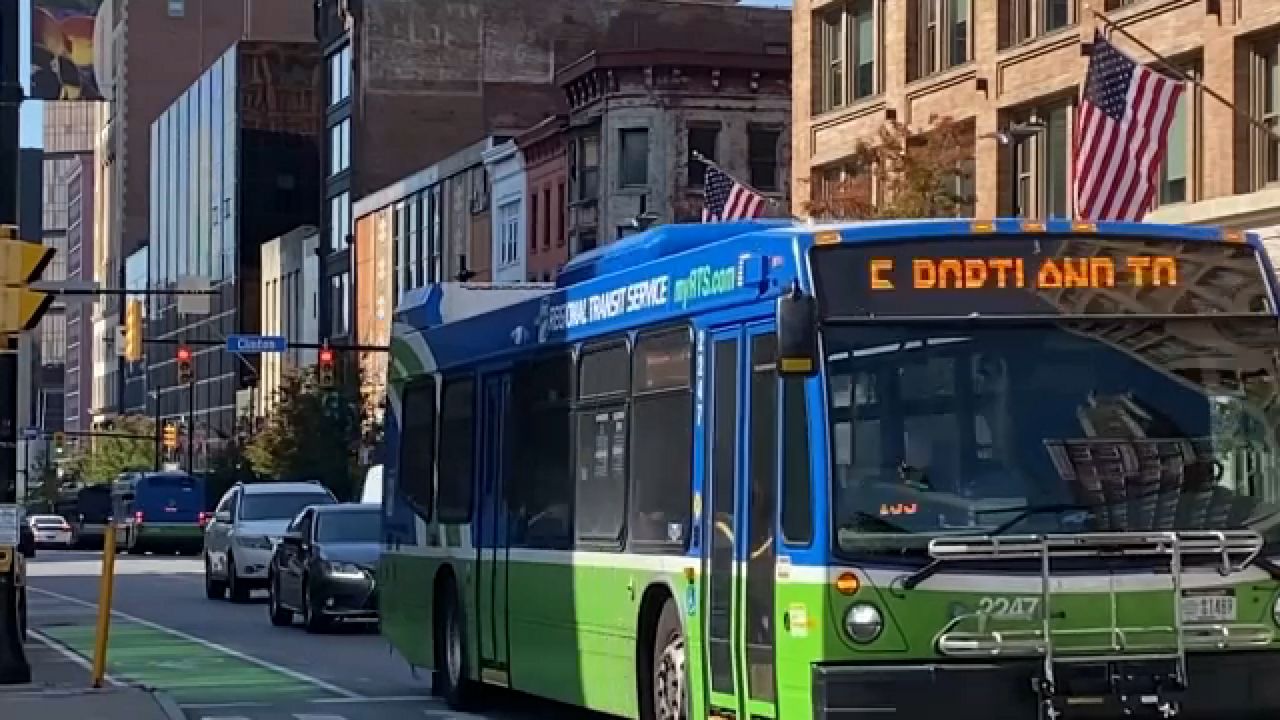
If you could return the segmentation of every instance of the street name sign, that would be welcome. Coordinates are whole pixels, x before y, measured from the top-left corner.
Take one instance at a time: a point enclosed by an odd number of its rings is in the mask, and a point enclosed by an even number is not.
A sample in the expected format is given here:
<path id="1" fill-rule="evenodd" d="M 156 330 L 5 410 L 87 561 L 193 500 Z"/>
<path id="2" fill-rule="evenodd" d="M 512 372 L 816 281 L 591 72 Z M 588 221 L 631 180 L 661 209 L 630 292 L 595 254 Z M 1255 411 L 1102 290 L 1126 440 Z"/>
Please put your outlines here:
<path id="1" fill-rule="evenodd" d="M 280 353 L 287 351 L 288 346 L 287 339 L 281 336 L 235 335 L 229 335 L 227 339 L 226 348 L 228 352 L 240 354 Z"/>
<path id="2" fill-rule="evenodd" d="M 19 519 L 18 506 L 10 504 L 8 505 L 0 505 L 0 545 L 16 546 L 20 543 L 19 536 Z"/>

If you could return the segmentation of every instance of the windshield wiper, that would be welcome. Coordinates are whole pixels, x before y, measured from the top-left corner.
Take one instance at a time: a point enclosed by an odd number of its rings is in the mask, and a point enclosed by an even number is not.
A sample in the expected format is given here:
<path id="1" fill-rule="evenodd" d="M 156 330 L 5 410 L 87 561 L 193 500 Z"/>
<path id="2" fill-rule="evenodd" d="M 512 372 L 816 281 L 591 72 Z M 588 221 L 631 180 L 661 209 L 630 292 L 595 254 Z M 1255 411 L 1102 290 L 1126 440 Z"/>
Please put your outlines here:
<path id="1" fill-rule="evenodd" d="M 1058 514 L 1071 511 L 1089 511 L 1091 507 L 1078 503 L 1058 503 L 1012 508 L 1003 508 L 976 510 L 973 514 L 980 515 L 1013 512 L 1018 512 L 1015 516 L 987 532 L 986 536 L 996 536 L 1001 535 L 1028 518 L 1037 515 L 1053 513 Z M 936 558 L 924 566 L 903 578 L 903 589 L 912 590 L 925 580 L 936 574 L 945 561 L 940 558 Z"/>

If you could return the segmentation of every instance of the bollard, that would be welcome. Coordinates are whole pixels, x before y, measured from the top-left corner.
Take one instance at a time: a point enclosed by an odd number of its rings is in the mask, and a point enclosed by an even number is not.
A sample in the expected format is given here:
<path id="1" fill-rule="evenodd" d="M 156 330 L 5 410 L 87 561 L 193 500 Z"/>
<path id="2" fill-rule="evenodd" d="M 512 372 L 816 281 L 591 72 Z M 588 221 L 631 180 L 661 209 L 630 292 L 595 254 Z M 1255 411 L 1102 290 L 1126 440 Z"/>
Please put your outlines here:
<path id="1" fill-rule="evenodd" d="M 10 546 L 0 546 L 0 685 L 24 684 L 31 682 L 31 669 L 25 655 L 24 644 L 19 616 L 20 601 L 19 594 L 22 590 L 18 585 L 19 570 L 18 565 L 21 561 L 14 547 Z"/>
<path id="2" fill-rule="evenodd" d="M 99 593 L 98 611 L 95 636 L 95 646 L 92 670 L 92 687 L 101 688 L 105 679 L 111 614 L 116 548 L 116 526 L 114 521 L 108 521 L 105 532 Z"/>

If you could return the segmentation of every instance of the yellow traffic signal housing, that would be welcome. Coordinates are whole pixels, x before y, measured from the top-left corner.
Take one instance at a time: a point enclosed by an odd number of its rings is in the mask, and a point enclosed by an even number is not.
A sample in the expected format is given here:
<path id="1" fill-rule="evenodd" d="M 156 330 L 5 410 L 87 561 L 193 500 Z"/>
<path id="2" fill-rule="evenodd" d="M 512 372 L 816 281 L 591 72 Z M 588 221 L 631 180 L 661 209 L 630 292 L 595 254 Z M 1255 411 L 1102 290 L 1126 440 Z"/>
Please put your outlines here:
<path id="1" fill-rule="evenodd" d="M 0 334 L 34 329 L 53 302 L 53 295 L 29 289 L 28 285 L 38 279 L 52 260 L 55 250 L 38 243 L 23 242 L 18 239 L 17 228 L 12 225 L 0 225 Z"/>
<path id="2" fill-rule="evenodd" d="M 178 443 L 178 429 L 176 425 L 172 423 L 165 423 L 163 430 L 163 443 L 166 448 L 173 449 L 177 447 Z"/>
<path id="3" fill-rule="evenodd" d="M 127 362 L 132 363 L 140 361 L 143 356 L 142 302 L 138 300 L 130 300 L 126 307 L 124 338 L 125 342 L 125 348 L 124 357 Z"/>

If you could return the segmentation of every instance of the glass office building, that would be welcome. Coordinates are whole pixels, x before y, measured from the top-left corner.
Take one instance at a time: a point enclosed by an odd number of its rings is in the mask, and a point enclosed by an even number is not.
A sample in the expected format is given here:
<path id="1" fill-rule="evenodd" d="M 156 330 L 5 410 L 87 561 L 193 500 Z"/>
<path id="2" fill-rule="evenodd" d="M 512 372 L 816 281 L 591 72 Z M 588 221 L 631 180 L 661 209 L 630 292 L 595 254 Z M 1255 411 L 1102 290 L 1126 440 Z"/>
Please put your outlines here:
<path id="1" fill-rule="evenodd" d="M 197 470 L 204 467 L 210 454 L 234 435 L 236 392 L 257 383 L 257 357 L 238 358 L 223 350 L 227 335 L 259 331 L 259 245 L 304 224 L 318 224 L 320 183 L 318 142 L 324 102 L 320 56 L 315 44 L 245 41 L 231 47 L 151 125 L 149 280 L 151 287 L 172 287 L 188 277 L 207 278 L 216 290 L 207 316 L 179 315 L 175 297 L 152 296 L 146 309 L 150 337 L 174 343 L 148 347 L 148 394 L 152 412 L 160 418 L 193 423 Z M 177 386 L 176 344 L 189 342 L 194 354 L 194 387 Z"/>

